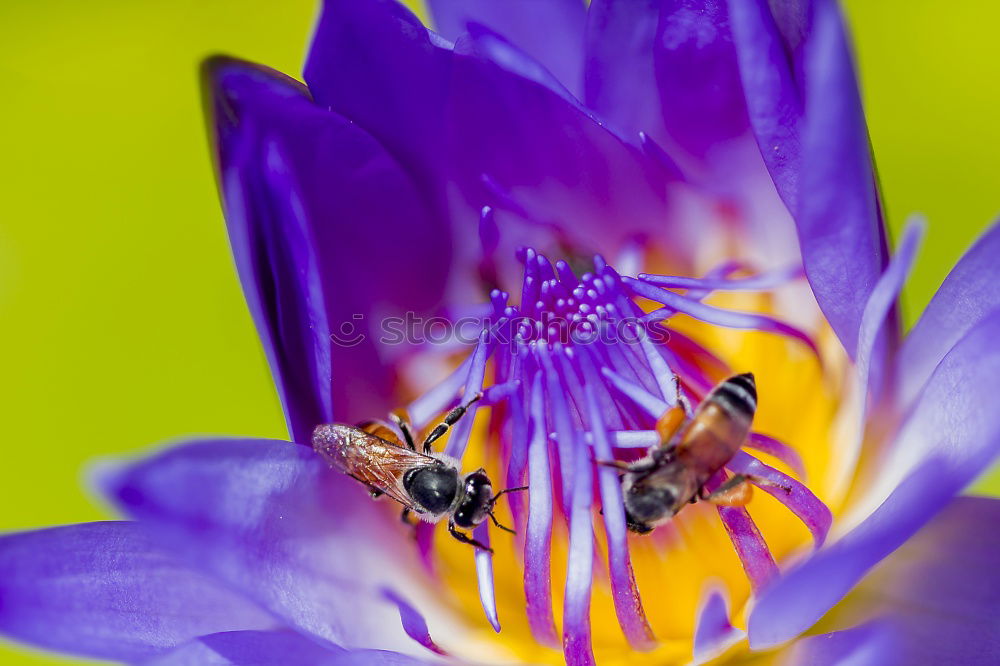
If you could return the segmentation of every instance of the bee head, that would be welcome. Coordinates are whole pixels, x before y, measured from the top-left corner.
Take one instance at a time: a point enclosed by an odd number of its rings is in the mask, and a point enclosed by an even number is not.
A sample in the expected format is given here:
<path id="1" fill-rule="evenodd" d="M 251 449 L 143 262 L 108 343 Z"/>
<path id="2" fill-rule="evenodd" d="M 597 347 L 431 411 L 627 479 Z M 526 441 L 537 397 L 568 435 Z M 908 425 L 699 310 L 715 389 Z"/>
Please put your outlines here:
<path id="1" fill-rule="evenodd" d="M 626 507 L 625 514 L 627 528 L 634 533 L 643 535 L 648 534 L 653 531 L 654 527 L 646 523 L 637 521 Z"/>
<path id="2" fill-rule="evenodd" d="M 457 469 L 441 464 L 436 464 L 413 468 L 407 471 L 403 478 L 403 486 L 418 507 L 431 514 L 442 514 L 449 510 L 453 504 L 459 491 L 459 477 Z"/>
<path id="3" fill-rule="evenodd" d="M 641 534 L 647 534 L 658 524 L 673 516 L 675 512 L 674 507 L 677 501 L 677 491 L 670 485 L 645 485 L 627 484 L 623 494 L 627 525 L 631 531 Z"/>
<path id="4" fill-rule="evenodd" d="M 467 475 L 464 480 L 461 496 L 453 516 L 453 521 L 456 526 L 465 529 L 470 529 L 480 524 L 486 519 L 493 507 L 494 500 L 491 481 L 482 469 Z"/>

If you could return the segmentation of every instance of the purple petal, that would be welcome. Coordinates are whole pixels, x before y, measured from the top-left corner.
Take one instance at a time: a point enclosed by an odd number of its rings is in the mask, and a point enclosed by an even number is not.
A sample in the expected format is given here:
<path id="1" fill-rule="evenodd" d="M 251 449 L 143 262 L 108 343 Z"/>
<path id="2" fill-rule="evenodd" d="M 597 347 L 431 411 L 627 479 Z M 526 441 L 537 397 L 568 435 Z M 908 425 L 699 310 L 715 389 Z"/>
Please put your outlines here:
<path id="1" fill-rule="evenodd" d="M 592 0 L 588 13 L 586 31 L 586 54 L 584 88 L 586 104 L 626 136 L 636 136 L 642 131 L 654 140 L 653 147 L 662 151 L 655 142 L 662 142 L 666 136 L 654 72 L 653 51 L 659 19 L 659 0 Z"/>
<path id="2" fill-rule="evenodd" d="M 468 34 L 459 43 L 461 52 L 468 52 L 470 44 L 475 44 L 474 49 L 477 54 L 501 67 L 511 73 L 544 86 L 584 113 L 589 114 L 589 109 L 582 105 L 567 88 L 548 70 L 543 65 L 499 34 L 480 24 L 473 23 L 468 25 Z"/>
<path id="3" fill-rule="evenodd" d="M 440 296 L 445 281 L 448 252 L 438 240 L 446 233 L 444 223 L 433 217 L 412 180 L 378 143 L 352 123 L 312 104 L 302 86 L 273 71 L 234 60 L 216 58 L 206 66 L 206 85 L 211 94 L 221 183 L 234 254 L 250 307 L 265 345 L 296 441 L 307 442 L 314 425 L 335 419 L 354 421 L 387 412 L 393 378 L 373 346 L 379 317 L 432 307 Z M 428 266 L 422 256 L 446 254 Z"/>
<path id="4" fill-rule="evenodd" d="M 954 267 L 904 341 L 896 363 L 897 399 L 899 407 L 907 409 L 923 388 L 937 365 L 948 350 L 987 314 L 1000 306 L 1000 220 L 991 226 Z"/>
<path id="5" fill-rule="evenodd" d="M 831 1 L 777 4 L 762 0 L 730 1 L 732 29 L 751 123 L 762 155 L 778 191 L 796 220 L 804 266 L 821 308 L 850 355 L 854 357 L 857 332 L 865 303 L 888 257 L 861 100 L 838 4 Z"/>
<path id="6" fill-rule="evenodd" d="M 820 307 L 849 354 L 854 358 L 863 310 L 887 260 L 887 254 L 866 127 L 857 84 L 839 9 L 836 2 L 817 2 L 813 30 L 806 48 L 806 121 L 803 132 L 800 190 L 798 209 L 794 211 L 805 270 Z"/>
<path id="7" fill-rule="evenodd" d="M 446 161 L 441 149 L 445 128 L 443 111 L 448 95 L 449 70 L 452 56 L 449 46 L 430 33 L 413 14 L 394 0 L 326 0 L 304 70 L 305 79 L 317 103 L 351 119 L 379 140 L 420 180 L 439 211 L 444 211 L 440 176 L 444 172 Z"/>
<path id="8" fill-rule="evenodd" d="M 667 179 L 680 181 L 684 181 L 684 175 L 674 158 L 670 155 L 645 132 L 639 132 L 640 144 L 644 153 L 652 159 L 662 168 Z M 622 274 L 634 274 L 638 272 L 638 261 L 635 270 L 625 270 L 631 264 L 621 262 L 623 257 L 620 253 L 617 263 Z M 626 252 L 631 248 L 625 247 Z"/>
<path id="9" fill-rule="evenodd" d="M 345 653 L 343 649 L 333 645 L 323 646 L 293 631 L 280 629 L 268 631 L 251 630 L 219 632 L 200 636 L 165 655 L 143 666 L 212 666 L 278 663 L 302 666 L 313 664 L 320 666 L 329 666 L 339 656 Z"/>
<path id="10" fill-rule="evenodd" d="M 664 5 L 660 19 L 654 52 L 655 72 L 660 93 L 663 122 L 672 139 L 693 155 L 703 157 L 710 148 L 721 142 L 741 135 L 749 127 L 725 3 L 717 0 L 678 0 Z"/>
<path id="11" fill-rule="evenodd" d="M 860 393 L 874 400 L 874 394 L 881 386 L 883 357 L 878 354 L 877 339 L 886 324 L 886 320 L 903 286 L 911 268 L 918 248 L 926 228 L 926 222 L 922 218 L 914 217 L 908 223 L 895 255 L 873 289 L 864 310 L 858 337 L 857 358 L 858 373 L 861 381 Z M 861 421 L 867 421 L 867 404 Z"/>
<path id="12" fill-rule="evenodd" d="M 863 312 L 858 338 L 857 355 L 858 398 L 861 402 L 859 411 L 861 415 L 857 425 L 856 437 L 849 455 L 844 456 L 844 469 L 853 472 L 864 441 L 866 424 L 870 421 L 870 410 L 877 404 L 883 385 L 885 366 L 887 359 L 887 339 L 895 322 L 889 318 L 911 268 L 926 226 L 923 218 L 915 217 L 908 222 L 896 254 L 872 290 Z"/>
<path id="13" fill-rule="evenodd" d="M 576 0 L 505 0 L 501 3 L 494 0 L 429 0 L 428 4 L 438 32 L 452 42 L 469 29 L 469 23 L 479 23 L 496 32 L 543 65 L 567 88 L 575 93 L 580 88 L 582 73 L 583 34 L 586 11 L 583 3 Z"/>
<path id="14" fill-rule="evenodd" d="M 1000 570 L 996 565 L 996 554 L 1000 548 L 1000 535 L 994 527 L 1000 523 L 1000 501 L 994 499 L 963 497 L 954 500 L 935 518 L 864 578 L 853 592 L 823 619 L 820 627 L 849 625 L 873 617 L 880 617 L 896 631 L 901 639 L 896 655 L 897 663 L 958 663 L 965 664 L 994 663 L 1000 648 L 1000 627 L 996 615 L 996 604 L 1000 596 Z"/>
<path id="15" fill-rule="evenodd" d="M 742 451 L 738 451 L 726 466 L 730 470 L 763 479 L 770 484 L 753 484 L 771 495 L 791 510 L 811 531 L 817 548 L 823 544 L 829 531 L 833 518 L 829 509 L 804 485 L 785 474 L 771 467 Z M 784 488 L 790 488 L 789 493 Z"/>
<path id="16" fill-rule="evenodd" d="M 971 663 L 947 659 L 942 662 L 924 659 L 925 653 L 921 650 L 914 660 L 908 661 L 902 658 L 903 645 L 897 631 L 887 622 L 873 621 L 854 628 L 811 636 L 801 639 L 789 647 L 783 654 L 783 663 L 794 664 L 808 664 L 812 666 L 839 666 L 850 664 L 887 666 L 923 663 Z M 915 643 L 924 644 L 933 632 L 915 638 Z"/>
<path id="17" fill-rule="evenodd" d="M 425 619 L 415 607 L 392 589 L 383 589 L 383 596 L 398 607 L 402 626 L 407 635 L 415 641 L 431 651 L 441 655 L 448 654 L 433 641 Z"/>
<path id="18" fill-rule="evenodd" d="M 1000 394 L 1000 354 L 995 343 L 1000 333 L 1000 311 L 993 312 L 969 331 L 941 361 L 886 458 L 878 462 L 879 475 L 870 483 L 868 503 L 879 507 L 839 541 L 816 555 L 777 582 L 758 603 L 749 621 L 749 634 L 753 646 L 776 645 L 808 628 L 871 568 L 914 533 L 950 499 L 992 462 L 1000 448 L 1000 413 L 995 407 L 995 396 Z"/>
<path id="19" fill-rule="evenodd" d="M 347 650 L 333 646 L 322 646 L 294 632 L 287 630 L 269 631 L 230 631 L 201 636 L 165 655 L 143 665 L 146 666 L 244 666 L 270 664 L 280 664 L 290 666 L 363 666 L 369 664 L 376 666 L 409 666 L 430 663 L 394 652 L 375 650 Z"/>
<path id="20" fill-rule="evenodd" d="M 608 564 L 615 610 L 624 634 L 632 647 L 638 650 L 650 649 L 656 643 L 644 611 L 636 584 L 629 554 L 625 512 L 618 472 L 610 467 L 600 467 L 598 471 L 599 488 L 608 548 Z M 593 441 L 593 454 L 596 460 L 613 460 L 613 454 L 596 391 L 602 382 L 588 348 L 581 348 L 579 356 L 584 375 L 584 391 L 587 403 L 587 420 Z"/>
<path id="21" fill-rule="evenodd" d="M 176 561 L 157 543 L 154 531 L 142 524 L 127 522 L 87 523 L 0 536 L 0 630 L 5 636 L 49 649 L 106 659 L 134 661 L 154 656 L 205 633 L 235 629 L 267 628 L 277 624 L 273 618 L 253 604 L 211 578 Z"/>
<path id="22" fill-rule="evenodd" d="M 360 484 L 325 466 L 311 450 L 284 442 L 263 440 L 213 440 L 181 444 L 123 469 L 104 483 L 110 497 L 125 512 L 149 524 L 178 555 L 239 589 L 293 627 L 346 647 L 372 647 L 413 650 L 413 644 L 400 625 L 397 608 L 385 600 L 380 591 L 387 586 L 411 597 L 418 595 L 422 573 L 403 530 L 395 526 Z"/>
<path id="23" fill-rule="evenodd" d="M 717 590 L 713 590 L 709 594 L 699 613 L 693 644 L 693 650 L 695 661 L 702 663 L 718 656 L 730 645 L 744 635 L 742 631 L 735 629 L 730 622 L 727 604 L 723 594 Z"/>
<path id="24" fill-rule="evenodd" d="M 448 155 L 454 178 L 466 200 L 477 208 L 484 204 L 510 209 L 510 216 L 527 217 L 536 244 L 541 225 L 564 230 L 577 246 L 614 250 L 635 233 L 661 231 L 666 209 L 663 169 L 550 88 L 523 77 L 491 59 L 492 52 L 473 38 L 457 43 L 448 114 Z M 623 221 L 612 229 L 606 223 L 610 219 Z M 508 206 L 504 198 L 516 200 L 516 207 Z M 523 300 L 527 308 L 534 304 L 532 300 Z"/>
<path id="25" fill-rule="evenodd" d="M 315 253 L 311 245 L 300 194 L 295 191 L 282 150 L 272 139 L 254 135 L 254 125 L 267 126 L 243 109 L 252 107 L 287 109 L 288 116 L 314 114 L 307 95 L 300 85 L 271 70 L 223 59 L 208 62 L 205 68 L 206 87 L 213 92 L 213 115 L 220 181 L 232 247 L 245 294 L 278 387 L 289 428 L 296 438 L 305 437 L 315 424 L 331 418 L 331 372 L 328 351 L 329 330 L 322 285 L 317 278 Z"/>
<path id="26" fill-rule="evenodd" d="M 428 33 L 415 17 L 391 0 L 358 3 L 351 0 L 327 0 L 306 69 L 306 79 L 318 102 L 354 120 L 394 153 L 406 167 L 419 176 L 431 200 L 444 218 L 444 182 L 459 184 L 463 201 L 452 201 L 459 209 L 479 211 L 483 205 L 494 205 L 506 232 L 518 221 L 533 225 L 525 232 L 537 243 L 539 231 L 558 227 L 574 234 L 574 244 L 584 247 L 613 247 L 638 231 L 660 231 L 666 210 L 663 169 L 548 87 L 521 76 L 523 61 L 511 71 L 509 63 L 497 62 L 496 39 L 485 45 L 463 36 L 453 50 Z M 614 229 L 616 238 L 608 238 L 607 219 L 628 220 Z"/>
<path id="27" fill-rule="evenodd" d="M 532 435 L 528 448 L 528 515 L 524 553 L 524 581 L 528 622 L 535 639 L 544 645 L 559 646 L 559 641 L 554 622 L 551 583 L 552 494 L 544 405 L 545 394 L 542 389 L 542 374 L 536 372 L 530 394 Z"/>
<path id="28" fill-rule="evenodd" d="M 801 162 L 801 128 L 804 109 L 802 93 L 790 55 L 790 48 L 784 39 L 767 0 L 729 0 L 728 4 L 731 28 L 750 122 L 763 158 L 779 194 L 790 211 L 798 210 L 797 204 Z"/>

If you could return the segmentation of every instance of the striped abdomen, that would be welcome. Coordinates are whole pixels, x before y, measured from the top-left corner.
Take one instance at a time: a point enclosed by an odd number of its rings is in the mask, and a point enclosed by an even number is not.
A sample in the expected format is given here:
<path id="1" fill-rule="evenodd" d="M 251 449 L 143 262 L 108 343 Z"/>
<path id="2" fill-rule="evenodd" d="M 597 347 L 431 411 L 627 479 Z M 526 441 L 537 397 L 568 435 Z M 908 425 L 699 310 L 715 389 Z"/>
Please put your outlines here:
<path id="1" fill-rule="evenodd" d="M 716 386 L 699 406 L 690 422 L 680 434 L 676 455 L 679 461 L 706 479 L 728 463 L 745 441 L 750 431 L 757 404 L 757 396 L 754 378 L 751 372 L 731 377 Z"/>

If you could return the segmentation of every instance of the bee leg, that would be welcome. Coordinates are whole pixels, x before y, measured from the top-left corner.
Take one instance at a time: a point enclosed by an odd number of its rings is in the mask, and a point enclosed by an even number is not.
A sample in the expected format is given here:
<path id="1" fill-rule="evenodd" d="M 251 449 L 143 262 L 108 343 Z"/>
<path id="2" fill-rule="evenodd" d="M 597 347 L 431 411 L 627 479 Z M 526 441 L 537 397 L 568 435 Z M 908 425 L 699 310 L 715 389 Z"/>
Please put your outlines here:
<path id="1" fill-rule="evenodd" d="M 457 540 L 463 543 L 471 545 L 486 552 L 493 553 L 493 549 L 485 545 L 463 533 L 458 531 L 453 523 L 449 522 L 448 527 L 449 533 Z"/>
<path id="2" fill-rule="evenodd" d="M 599 466 L 615 468 L 625 472 L 634 471 L 641 471 L 634 468 L 632 463 L 615 460 L 594 460 L 595 464 Z"/>
<path id="3" fill-rule="evenodd" d="M 411 520 L 412 509 L 409 507 L 404 507 L 400 516 L 401 522 L 409 528 L 410 536 L 414 542 L 418 542 L 418 527 L 421 521 L 419 519 Z"/>
<path id="4" fill-rule="evenodd" d="M 687 414 L 684 407 L 679 403 L 669 409 L 657 420 L 655 428 L 661 443 L 661 448 L 671 442 L 674 437 L 688 421 Z"/>
<path id="5" fill-rule="evenodd" d="M 677 402 L 680 407 L 684 412 L 687 418 L 690 418 L 694 411 L 692 406 L 690 402 L 687 397 L 681 394 L 678 387 Z"/>
<path id="6" fill-rule="evenodd" d="M 790 495 L 792 492 L 792 488 L 781 483 L 753 475 L 743 475 L 750 483 L 762 487 L 767 487 L 779 489 Z"/>
<path id="7" fill-rule="evenodd" d="M 629 473 L 635 473 L 642 474 L 653 471 L 672 459 L 674 455 L 674 451 L 673 447 L 659 447 L 652 450 L 649 457 L 632 462 L 627 462 L 615 460 L 594 460 L 595 464 L 599 466 L 610 467 Z"/>
<path id="8" fill-rule="evenodd" d="M 390 415 L 390 419 L 394 424 L 398 426 L 404 437 L 405 443 L 409 449 L 416 451 L 416 443 L 410 425 L 403 415 L 394 411 Z"/>
<path id="9" fill-rule="evenodd" d="M 678 374 L 673 374 L 673 381 L 675 392 L 675 399 L 676 405 L 682 409 L 686 417 L 690 417 L 693 413 L 693 408 L 686 396 L 683 395 L 680 380 Z"/>
<path id="10" fill-rule="evenodd" d="M 741 474 L 736 474 L 724 482 L 721 486 L 711 493 L 706 493 L 703 486 L 699 491 L 698 496 L 703 500 L 721 506 L 745 506 L 751 500 L 753 488 L 750 484 L 751 477 Z"/>
<path id="11" fill-rule="evenodd" d="M 674 460 L 676 456 L 676 447 L 673 445 L 664 445 L 653 450 L 650 454 L 651 460 L 643 465 L 642 471 L 650 471 Z"/>
<path id="12" fill-rule="evenodd" d="M 456 407 L 446 415 L 442 422 L 436 426 L 423 442 L 423 453 L 432 453 L 431 444 L 445 434 L 466 412 L 471 405 L 482 398 L 483 394 L 480 392 L 467 402 Z"/>
<path id="13" fill-rule="evenodd" d="M 385 493 L 376 487 L 369 484 L 353 474 L 348 474 L 354 479 L 363 484 L 368 489 L 370 496 L 374 499 L 376 499 Z"/>

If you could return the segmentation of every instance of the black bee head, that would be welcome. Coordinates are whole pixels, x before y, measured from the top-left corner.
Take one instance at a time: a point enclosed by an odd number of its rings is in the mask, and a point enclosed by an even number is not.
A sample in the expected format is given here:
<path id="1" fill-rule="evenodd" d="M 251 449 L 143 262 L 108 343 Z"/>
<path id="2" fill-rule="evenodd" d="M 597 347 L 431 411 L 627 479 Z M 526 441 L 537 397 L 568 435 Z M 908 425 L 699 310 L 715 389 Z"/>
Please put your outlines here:
<path id="1" fill-rule="evenodd" d="M 414 502 L 418 507 L 431 514 L 442 514 L 449 510 L 453 504 L 459 489 L 459 477 L 457 469 L 440 464 L 411 468 L 403 476 L 403 486 Z"/>
<path id="2" fill-rule="evenodd" d="M 624 491 L 624 501 L 627 524 L 631 531 L 641 534 L 649 533 L 657 523 L 673 515 L 677 497 L 672 487 L 665 485 L 631 485 Z"/>
<path id="3" fill-rule="evenodd" d="M 643 535 L 648 534 L 654 530 L 653 526 L 636 520 L 626 507 L 625 514 L 627 528 L 634 533 Z"/>
<path id="4" fill-rule="evenodd" d="M 492 483 L 481 469 L 466 476 L 463 488 L 463 495 L 453 516 L 453 521 L 456 526 L 465 529 L 471 529 L 484 521 L 492 508 L 493 502 Z"/>

